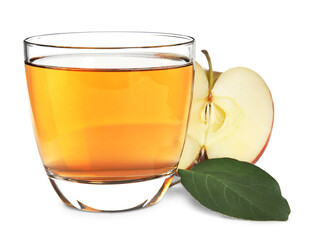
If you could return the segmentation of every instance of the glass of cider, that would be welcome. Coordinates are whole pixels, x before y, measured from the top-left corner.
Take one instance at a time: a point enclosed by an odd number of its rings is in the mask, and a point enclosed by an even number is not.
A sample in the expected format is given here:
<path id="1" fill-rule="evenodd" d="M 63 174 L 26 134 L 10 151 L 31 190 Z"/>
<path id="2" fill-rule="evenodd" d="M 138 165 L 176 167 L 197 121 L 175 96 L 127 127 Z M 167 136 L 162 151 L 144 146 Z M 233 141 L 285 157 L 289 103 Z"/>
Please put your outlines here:
<path id="1" fill-rule="evenodd" d="M 41 35 L 24 39 L 26 77 L 31 108 L 31 114 L 36 141 L 42 162 L 50 182 L 61 199 L 65 204 L 78 209 L 97 212 L 130 210 L 153 205 L 161 199 L 167 190 L 175 174 L 184 144 L 191 102 L 194 71 L 194 39 L 188 36 L 164 33 L 140 32 L 78 32 Z"/>

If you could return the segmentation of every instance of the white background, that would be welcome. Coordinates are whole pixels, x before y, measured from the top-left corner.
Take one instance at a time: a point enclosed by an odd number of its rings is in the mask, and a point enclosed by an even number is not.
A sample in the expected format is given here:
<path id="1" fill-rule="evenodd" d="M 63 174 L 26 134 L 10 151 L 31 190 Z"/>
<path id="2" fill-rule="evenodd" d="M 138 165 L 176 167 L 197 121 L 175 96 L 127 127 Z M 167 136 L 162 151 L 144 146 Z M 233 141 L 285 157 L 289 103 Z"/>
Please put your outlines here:
<path id="1" fill-rule="evenodd" d="M 2 1 L 0 19 L 1 26 L 0 79 L 0 199 L 1 239 L 171 239 L 175 238 L 190 239 L 280 239 L 285 237 L 303 239 L 310 239 L 310 191 L 311 133 L 310 129 L 311 77 L 310 73 L 311 59 L 311 16 L 308 1 L 263 1 L 195 1 L 174 1 L 170 0 L 144 1 L 131 0 L 127 1 L 112 0 L 91 1 L 66 0 L 40 1 L 26 0 L 28 1 Z M 161 202 L 152 207 L 140 210 L 120 213 L 89 213 L 71 209 L 61 202 L 47 179 L 38 154 L 31 126 L 28 98 L 24 70 L 22 40 L 29 36 L 47 33 L 93 30 L 124 30 L 169 32 L 190 35 L 197 40 L 197 61 L 206 65 L 198 50 L 205 48 L 210 52 L 215 70 L 223 71 L 231 67 L 240 66 L 248 67 L 258 72 L 266 81 L 273 95 L 275 107 L 275 124 L 270 142 L 264 154 L 257 164 L 278 180 L 283 194 L 290 204 L 292 212 L 287 222 L 256 222 L 232 219 L 212 212 L 200 206 L 180 185 L 169 190 Z"/>

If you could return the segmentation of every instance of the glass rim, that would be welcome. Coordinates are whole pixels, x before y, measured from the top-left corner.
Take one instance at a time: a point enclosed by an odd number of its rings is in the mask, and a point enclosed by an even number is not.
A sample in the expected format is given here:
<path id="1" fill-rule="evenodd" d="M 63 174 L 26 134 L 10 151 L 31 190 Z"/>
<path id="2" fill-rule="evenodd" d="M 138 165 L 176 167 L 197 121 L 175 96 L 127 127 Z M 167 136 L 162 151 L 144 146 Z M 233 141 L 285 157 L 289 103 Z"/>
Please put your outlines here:
<path id="1" fill-rule="evenodd" d="M 134 31 L 82 31 L 80 32 L 67 32 L 47 34 L 36 35 L 25 38 L 23 42 L 24 42 L 25 46 L 30 45 L 42 47 L 58 48 L 77 49 L 105 49 L 109 50 L 116 49 L 130 49 L 151 48 L 172 47 L 176 46 L 192 44 L 196 41 L 193 37 L 187 35 L 171 33 L 159 32 Z M 49 37 L 65 35 L 73 35 L 75 34 L 136 34 L 151 35 L 163 37 L 173 37 L 177 39 L 184 39 L 184 41 L 175 43 L 163 44 L 148 45 L 148 44 L 140 46 L 128 46 L 104 47 L 106 46 L 101 47 L 93 46 L 95 47 L 85 46 L 75 46 L 59 45 L 39 43 L 35 41 L 36 38 Z"/>

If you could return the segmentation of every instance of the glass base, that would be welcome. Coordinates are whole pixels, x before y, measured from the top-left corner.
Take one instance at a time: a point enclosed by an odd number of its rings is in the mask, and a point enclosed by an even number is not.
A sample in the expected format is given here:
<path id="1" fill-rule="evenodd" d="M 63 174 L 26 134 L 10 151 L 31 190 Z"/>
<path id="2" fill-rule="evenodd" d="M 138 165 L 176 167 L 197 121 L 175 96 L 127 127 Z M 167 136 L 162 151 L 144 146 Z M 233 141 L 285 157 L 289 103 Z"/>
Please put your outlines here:
<path id="1" fill-rule="evenodd" d="M 67 205 L 81 210 L 94 212 L 121 211 L 137 209 L 149 206 L 154 204 L 161 200 L 170 185 L 174 175 L 175 171 L 150 179 L 142 179 L 135 181 L 128 182 L 106 183 L 101 184 L 73 182 L 73 181 L 57 179 L 50 176 L 49 177 L 51 183 L 61 200 Z"/>

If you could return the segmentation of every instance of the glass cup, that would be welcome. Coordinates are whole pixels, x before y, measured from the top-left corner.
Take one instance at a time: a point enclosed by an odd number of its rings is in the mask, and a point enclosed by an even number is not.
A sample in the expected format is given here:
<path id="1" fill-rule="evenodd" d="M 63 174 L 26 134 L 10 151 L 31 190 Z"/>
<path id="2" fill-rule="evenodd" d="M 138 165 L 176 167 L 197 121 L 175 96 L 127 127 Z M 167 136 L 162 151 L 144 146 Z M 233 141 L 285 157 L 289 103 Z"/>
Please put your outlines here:
<path id="1" fill-rule="evenodd" d="M 82 32 L 78 33 L 69 33 L 51 34 L 31 37 L 24 40 L 26 74 L 34 131 L 40 155 L 46 172 L 53 187 L 63 202 L 69 206 L 88 211 L 119 211 L 139 208 L 153 205 L 161 199 L 167 190 L 176 171 L 184 144 L 191 101 L 194 70 L 194 41 L 192 37 L 174 34 L 139 32 Z"/>

